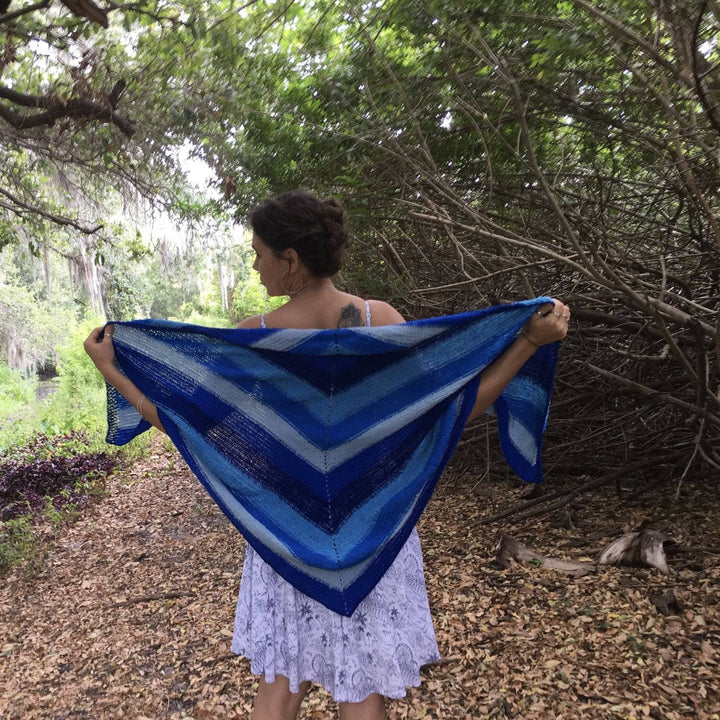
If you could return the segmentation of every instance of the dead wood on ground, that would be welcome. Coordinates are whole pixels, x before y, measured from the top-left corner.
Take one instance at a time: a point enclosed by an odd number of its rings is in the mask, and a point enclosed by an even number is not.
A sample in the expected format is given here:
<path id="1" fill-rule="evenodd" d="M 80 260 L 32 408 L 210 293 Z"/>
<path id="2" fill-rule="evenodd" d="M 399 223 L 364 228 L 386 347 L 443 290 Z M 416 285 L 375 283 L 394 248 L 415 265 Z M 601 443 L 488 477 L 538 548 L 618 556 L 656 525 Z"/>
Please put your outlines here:
<path id="1" fill-rule="evenodd" d="M 595 564 L 591 562 L 574 562 L 546 556 L 536 553 L 525 546 L 508 534 L 503 534 L 497 546 L 495 558 L 502 568 L 510 567 L 510 560 L 514 559 L 523 562 L 530 562 L 547 569 L 557 570 L 576 577 L 585 575 L 595 570 Z"/>

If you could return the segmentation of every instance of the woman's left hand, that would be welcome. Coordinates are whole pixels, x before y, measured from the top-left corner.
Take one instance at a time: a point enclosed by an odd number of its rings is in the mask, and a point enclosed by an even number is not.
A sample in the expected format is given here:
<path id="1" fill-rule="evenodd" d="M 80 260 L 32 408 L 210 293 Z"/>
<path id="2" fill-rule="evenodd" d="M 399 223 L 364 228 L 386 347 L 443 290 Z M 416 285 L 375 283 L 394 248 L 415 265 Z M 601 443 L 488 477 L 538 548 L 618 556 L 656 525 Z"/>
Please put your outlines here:
<path id="1" fill-rule="evenodd" d="M 542 306 L 532 316 L 524 326 L 522 332 L 526 339 L 538 347 L 563 339 L 567 335 L 569 322 L 571 315 L 569 307 L 560 301 L 553 298 L 553 304 L 549 303 Z"/>
<path id="2" fill-rule="evenodd" d="M 113 325 L 108 325 L 104 327 L 98 327 L 93 330 L 84 342 L 84 349 L 101 372 L 106 368 L 113 365 L 115 356 L 114 349 L 112 342 Z"/>

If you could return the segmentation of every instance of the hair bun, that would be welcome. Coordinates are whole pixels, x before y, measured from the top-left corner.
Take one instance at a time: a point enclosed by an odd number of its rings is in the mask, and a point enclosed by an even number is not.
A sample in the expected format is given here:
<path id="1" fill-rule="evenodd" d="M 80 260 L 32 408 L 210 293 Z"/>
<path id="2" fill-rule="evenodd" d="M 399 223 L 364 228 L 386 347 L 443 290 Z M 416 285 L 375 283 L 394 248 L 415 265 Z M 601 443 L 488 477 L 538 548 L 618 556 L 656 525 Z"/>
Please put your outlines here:
<path id="1" fill-rule="evenodd" d="M 328 250 L 333 250 L 342 247 L 347 241 L 345 229 L 345 215 L 343 209 L 335 199 L 331 198 L 322 202 L 325 213 L 323 220 L 324 229 L 327 234 L 326 241 Z"/>
<path id="2" fill-rule="evenodd" d="M 329 198 L 322 201 L 327 217 L 331 219 L 339 225 L 344 226 L 345 213 L 339 202 L 333 198 Z"/>
<path id="3" fill-rule="evenodd" d="M 320 277 L 334 275 L 341 268 L 343 252 L 348 241 L 345 225 L 345 213 L 339 202 L 333 198 L 322 200 L 309 192 L 296 190 L 288 192 L 264 202 L 252 212 L 250 219 L 253 229 L 263 241 L 276 252 L 289 248 L 295 249 L 311 273 Z"/>

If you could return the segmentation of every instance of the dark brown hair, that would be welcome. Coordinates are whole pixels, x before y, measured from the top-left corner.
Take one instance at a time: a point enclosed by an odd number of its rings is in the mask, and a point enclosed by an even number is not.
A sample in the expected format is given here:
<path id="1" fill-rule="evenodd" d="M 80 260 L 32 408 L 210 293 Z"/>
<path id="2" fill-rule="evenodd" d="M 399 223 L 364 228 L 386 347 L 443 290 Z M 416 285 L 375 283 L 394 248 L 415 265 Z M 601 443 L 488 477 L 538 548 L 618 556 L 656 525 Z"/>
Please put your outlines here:
<path id="1" fill-rule="evenodd" d="M 341 270 L 342 256 L 348 240 L 343 209 L 335 199 L 322 200 L 307 191 L 295 190 L 269 199 L 255 208 L 250 215 L 250 225 L 257 236 L 276 253 L 289 249 L 294 249 L 309 271 L 316 277 L 329 277 Z"/>

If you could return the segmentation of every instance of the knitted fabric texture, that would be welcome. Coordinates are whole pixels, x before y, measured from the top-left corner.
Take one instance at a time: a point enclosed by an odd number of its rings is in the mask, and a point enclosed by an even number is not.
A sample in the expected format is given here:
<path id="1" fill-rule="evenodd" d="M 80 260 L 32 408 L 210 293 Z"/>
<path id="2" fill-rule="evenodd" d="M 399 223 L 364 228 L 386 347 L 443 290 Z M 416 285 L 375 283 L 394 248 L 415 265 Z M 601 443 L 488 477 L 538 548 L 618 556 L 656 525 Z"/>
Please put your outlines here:
<path id="1" fill-rule="evenodd" d="M 194 473 L 227 516 L 266 562 L 298 589 L 340 614 L 349 615 L 387 570 L 416 523 L 455 448 L 474 403 L 481 371 L 515 340 L 526 321 L 547 297 L 458 315 L 415 321 L 400 325 L 319 330 L 279 329 L 215 329 L 157 320 L 142 320 L 115 324 L 113 339 L 118 366 L 157 407 L 164 427 Z M 557 355 L 557 343 L 538 349 L 494 404 L 503 451 L 511 467 L 527 482 L 541 480 L 541 441 L 547 418 Z M 150 427 L 131 405 L 108 386 L 108 442 L 121 445 Z"/>

